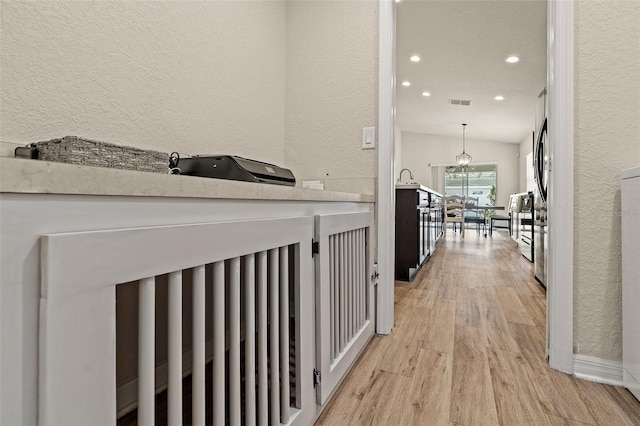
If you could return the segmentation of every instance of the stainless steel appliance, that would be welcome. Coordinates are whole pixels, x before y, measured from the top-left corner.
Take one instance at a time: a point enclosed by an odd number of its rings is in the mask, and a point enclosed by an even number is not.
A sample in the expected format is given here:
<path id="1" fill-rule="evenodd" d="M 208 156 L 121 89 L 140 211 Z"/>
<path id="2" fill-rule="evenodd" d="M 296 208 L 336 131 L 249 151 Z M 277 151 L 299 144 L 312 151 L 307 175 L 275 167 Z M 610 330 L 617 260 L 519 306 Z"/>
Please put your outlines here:
<path id="1" fill-rule="evenodd" d="M 533 220 L 534 196 L 533 192 L 529 192 L 520 196 L 521 202 L 518 203 L 520 207 L 517 220 L 518 232 L 518 239 L 517 241 L 519 250 L 523 256 L 533 263 L 534 259 L 534 243 Z"/>
<path id="2" fill-rule="evenodd" d="M 419 264 L 423 264 L 430 254 L 430 238 L 431 238 L 429 226 L 429 216 L 430 216 L 428 200 L 428 194 L 425 192 L 425 198 L 420 197 L 420 203 L 418 206 L 419 222 L 420 226 L 419 235 Z"/>
<path id="3" fill-rule="evenodd" d="M 534 263 L 535 277 L 540 283 L 546 287 L 547 283 L 547 268 L 548 236 L 547 218 L 548 204 L 548 191 L 550 175 L 549 162 L 549 145 L 547 133 L 548 123 L 546 111 L 547 93 L 545 88 L 538 97 L 538 102 L 536 110 L 536 131 L 534 134 L 534 145 L 533 149 L 534 165 L 534 176 L 536 183 L 536 191 L 534 213 L 534 246 L 535 250 Z"/>
<path id="4" fill-rule="evenodd" d="M 510 235 L 513 240 L 517 243 L 519 235 L 519 227 L 517 221 L 517 215 L 521 207 L 519 204 L 521 200 L 521 194 L 514 193 L 510 197 L 508 209 L 508 214 L 511 218 L 510 225 Z"/>

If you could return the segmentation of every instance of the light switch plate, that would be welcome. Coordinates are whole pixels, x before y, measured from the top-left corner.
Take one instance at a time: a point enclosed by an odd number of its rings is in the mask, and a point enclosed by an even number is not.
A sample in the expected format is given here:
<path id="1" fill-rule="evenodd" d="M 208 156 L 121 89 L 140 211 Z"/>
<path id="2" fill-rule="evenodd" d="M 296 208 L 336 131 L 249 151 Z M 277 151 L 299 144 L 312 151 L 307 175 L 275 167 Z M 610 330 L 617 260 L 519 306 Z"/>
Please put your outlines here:
<path id="1" fill-rule="evenodd" d="M 362 133 L 362 149 L 374 149 L 375 147 L 375 127 L 364 127 Z"/>

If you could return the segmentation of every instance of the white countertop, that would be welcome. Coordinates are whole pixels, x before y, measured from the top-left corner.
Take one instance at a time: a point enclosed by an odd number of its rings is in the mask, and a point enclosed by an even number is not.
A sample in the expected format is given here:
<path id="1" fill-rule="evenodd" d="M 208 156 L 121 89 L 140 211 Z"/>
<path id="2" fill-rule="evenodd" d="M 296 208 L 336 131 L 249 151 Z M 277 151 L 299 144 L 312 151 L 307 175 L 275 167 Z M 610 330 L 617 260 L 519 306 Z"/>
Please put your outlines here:
<path id="1" fill-rule="evenodd" d="M 363 202 L 375 202 L 375 195 L 307 189 L 296 187 L 174 175 L 67 164 L 25 159 L 9 158 L 0 158 L 0 193 L 27 193 L 125 196 L 238 199 L 308 201 Z"/>
<path id="2" fill-rule="evenodd" d="M 439 196 L 443 195 L 429 188 L 418 183 L 396 183 L 395 188 L 398 189 L 417 189 L 429 192 Z"/>

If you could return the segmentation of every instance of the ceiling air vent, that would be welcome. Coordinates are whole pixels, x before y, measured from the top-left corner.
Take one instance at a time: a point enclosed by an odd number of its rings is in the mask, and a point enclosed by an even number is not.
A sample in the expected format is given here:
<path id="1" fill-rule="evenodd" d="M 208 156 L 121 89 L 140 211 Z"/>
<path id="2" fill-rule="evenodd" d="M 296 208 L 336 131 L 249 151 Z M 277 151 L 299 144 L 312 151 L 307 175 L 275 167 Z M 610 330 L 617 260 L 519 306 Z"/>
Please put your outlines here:
<path id="1" fill-rule="evenodd" d="M 470 106 L 472 101 L 470 100 L 451 99 L 450 98 L 449 102 L 452 106 L 453 105 Z"/>

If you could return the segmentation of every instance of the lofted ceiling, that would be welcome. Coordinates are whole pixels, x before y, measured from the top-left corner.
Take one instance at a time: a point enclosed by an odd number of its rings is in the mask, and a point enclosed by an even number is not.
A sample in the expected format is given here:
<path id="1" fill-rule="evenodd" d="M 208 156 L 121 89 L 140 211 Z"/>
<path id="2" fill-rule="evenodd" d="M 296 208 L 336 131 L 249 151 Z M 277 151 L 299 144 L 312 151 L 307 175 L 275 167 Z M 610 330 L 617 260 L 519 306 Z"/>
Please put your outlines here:
<path id="1" fill-rule="evenodd" d="M 397 75 L 396 100 L 396 123 L 402 131 L 462 137 L 462 123 L 467 123 L 466 138 L 512 143 L 521 143 L 534 129 L 536 99 L 546 84 L 546 0 L 504 0 L 481 1 L 477 0 L 402 0 L 396 3 L 397 21 L 396 71 Z M 471 100 L 471 106 L 451 105 L 449 99 Z M 520 57 L 520 62 L 512 64 L 505 62 L 506 58 L 513 55 Z M 410 62 L 411 55 L 420 55 L 421 61 Z M 493 98 L 499 94 L 505 99 L 499 102 Z M 402 86 L 402 81 L 410 81 L 411 87 Z M 431 96 L 421 96 L 427 90 Z"/>

